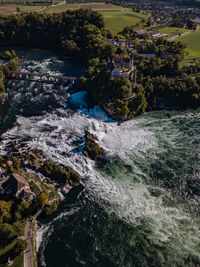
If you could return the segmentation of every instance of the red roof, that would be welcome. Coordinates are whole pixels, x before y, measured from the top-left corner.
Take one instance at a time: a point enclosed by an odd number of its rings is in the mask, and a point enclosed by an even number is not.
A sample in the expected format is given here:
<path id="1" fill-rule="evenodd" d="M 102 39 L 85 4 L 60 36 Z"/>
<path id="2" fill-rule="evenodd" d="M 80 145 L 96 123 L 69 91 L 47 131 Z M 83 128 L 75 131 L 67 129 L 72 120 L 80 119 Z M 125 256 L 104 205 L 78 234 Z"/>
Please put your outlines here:
<path id="1" fill-rule="evenodd" d="M 141 29 L 133 31 L 138 35 L 142 35 L 145 34 L 145 30 Z"/>

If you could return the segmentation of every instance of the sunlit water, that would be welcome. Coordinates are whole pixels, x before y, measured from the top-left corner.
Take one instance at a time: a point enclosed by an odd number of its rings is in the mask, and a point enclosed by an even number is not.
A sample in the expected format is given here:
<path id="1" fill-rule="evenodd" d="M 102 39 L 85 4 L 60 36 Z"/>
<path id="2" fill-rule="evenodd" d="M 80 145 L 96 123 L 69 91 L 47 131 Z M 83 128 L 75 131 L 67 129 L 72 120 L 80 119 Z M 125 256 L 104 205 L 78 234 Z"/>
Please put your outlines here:
<path id="1" fill-rule="evenodd" d="M 22 144 L 21 151 L 36 148 L 41 149 L 47 158 L 63 164 L 71 166 L 81 174 L 84 189 L 78 192 L 75 197 L 66 199 L 56 214 L 51 218 L 39 222 L 38 232 L 39 257 L 42 266 L 166 266 L 200 266 L 200 231 L 199 227 L 200 181 L 199 177 L 200 127 L 200 111 L 180 111 L 172 112 L 172 118 L 168 119 L 165 111 L 153 112 L 144 115 L 120 125 L 106 116 L 104 112 L 98 107 L 89 110 L 84 108 L 74 111 L 67 108 L 67 88 L 51 86 L 47 91 L 48 98 L 50 93 L 54 100 L 46 107 L 45 88 L 37 83 L 31 83 L 26 86 L 22 83 L 16 82 L 6 95 L 5 102 L 9 99 L 10 107 L 7 117 L 10 118 L 10 113 L 18 115 L 18 126 L 11 129 L 4 134 L 7 140 L 2 142 L 1 153 L 7 153 L 10 143 L 17 142 Z M 83 146 L 74 145 L 73 141 L 82 138 L 86 129 L 93 133 L 97 138 L 99 144 L 105 149 L 107 157 L 113 161 L 103 166 L 97 166 L 82 154 Z M 26 56 L 24 66 L 25 70 L 33 68 L 40 72 L 53 71 L 48 52 L 43 59 L 32 60 Z M 36 109 L 34 113 L 29 112 L 31 107 Z M 8 98 L 11 90 L 14 97 Z"/>

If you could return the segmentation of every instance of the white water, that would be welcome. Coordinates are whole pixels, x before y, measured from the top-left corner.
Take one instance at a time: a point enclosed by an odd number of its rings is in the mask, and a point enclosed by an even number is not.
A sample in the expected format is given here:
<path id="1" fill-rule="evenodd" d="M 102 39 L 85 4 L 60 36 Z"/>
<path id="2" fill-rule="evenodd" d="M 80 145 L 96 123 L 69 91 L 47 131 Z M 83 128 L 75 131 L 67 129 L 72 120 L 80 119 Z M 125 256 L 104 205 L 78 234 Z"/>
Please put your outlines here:
<path id="1" fill-rule="evenodd" d="M 151 161 L 160 160 L 157 155 L 158 152 L 165 152 L 171 147 L 175 154 L 180 148 L 186 144 L 177 143 L 177 140 L 183 140 L 184 136 L 177 126 L 172 121 L 165 118 L 159 119 L 155 117 L 145 116 L 126 122 L 120 125 L 108 117 L 100 108 L 96 106 L 92 109 L 81 108 L 76 112 L 72 112 L 63 108 L 58 109 L 53 112 L 40 116 L 26 118 L 22 116 L 18 117 L 19 126 L 13 128 L 5 133 L 6 141 L 3 141 L 0 150 L 1 154 L 6 153 L 9 142 L 16 141 L 23 144 L 21 151 L 34 148 L 41 149 L 47 158 L 60 163 L 68 165 L 75 169 L 81 174 L 83 182 L 91 197 L 97 202 L 106 210 L 108 214 L 113 214 L 133 227 L 143 224 L 144 220 L 148 223 L 149 228 L 153 233 L 150 238 L 154 244 L 167 245 L 180 256 L 186 254 L 199 255 L 200 233 L 198 224 L 192 216 L 184 211 L 182 206 L 178 205 L 166 205 L 165 201 L 166 197 L 171 198 L 169 193 L 163 189 L 151 185 L 151 178 L 147 170 Z M 119 168 L 110 175 L 108 173 L 99 171 L 91 160 L 82 155 L 83 146 L 77 147 L 72 144 L 72 142 L 83 137 L 86 129 L 93 133 L 97 138 L 99 144 L 105 149 L 108 158 L 119 160 L 122 164 L 131 166 L 131 170 L 128 172 L 116 164 L 111 162 L 111 169 Z M 64 95 L 58 97 L 52 86 L 47 85 L 40 94 L 40 88 L 35 88 L 35 83 L 31 83 L 26 89 L 27 98 L 31 102 L 37 101 L 44 97 L 46 91 L 53 94 L 63 105 L 66 100 Z M 29 71 L 57 73 L 56 67 L 50 70 L 52 64 L 49 58 L 42 61 L 33 60 L 27 61 L 23 70 Z M 39 247 L 44 232 L 49 231 L 50 224 L 38 230 L 37 243 Z M 23 83 L 14 97 L 15 103 L 20 102 L 24 94 L 22 89 Z M 80 103 L 83 99 L 79 94 L 74 96 L 73 100 Z M 150 193 L 152 189 L 159 191 L 159 196 L 155 197 Z M 54 219 L 57 220 L 63 216 L 67 216 L 68 213 L 64 212 Z M 177 115 L 173 118 L 179 120 L 182 115 Z M 32 96 L 34 91 L 37 96 Z M 47 235 L 52 235 L 51 230 Z"/>
<path id="2" fill-rule="evenodd" d="M 95 135 L 98 139 L 99 144 L 106 150 L 108 157 L 116 157 L 129 164 L 133 164 L 132 157 L 139 160 L 143 159 L 152 150 L 156 150 L 158 145 L 154 133 L 145 128 L 145 119 L 141 118 L 123 123 L 119 127 L 116 122 L 105 122 L 108 118 L 106 117 L 100 120 L 93 118 L 94 110 L 85 114 L 82 112 L 69 115 L 68 111 L 60 110 L 58 113 L 50 114 L 40 117 L 25 118 L 20 116 L 18 119 L 19 127 L 14 128 L 5 134 L 6 140 L 21 140 L 29 138 L 29 142 L 25 141 L 25 147 L 22 149 L 41 149 L 48 159 L 68 165 L 74 168 L 81 174 L 85 185 L 94 199 L 106 208 L 108 213 L 113 212 L 121 219 L 135 226 L 141 224 L 142 220 L 147 220 L 154 234 L 152 237 L 156 243 L 165 243 L 174 238 L 181 245 L 179 253 L 183 248 L 187 251 L 196 251 L 196 243 L 199 239 L 200 233 L 197 225 L 193 224 L 190 217 L 179 208 L 175 207 L 168 207 L 163 204 L 163 198 L 167 193 L 160 189 L 160 197 L 153 197 L 149 192 L 150 185 L 145 184 L 145 180 L 149 179 L 148 174 L 142 172 L 137 166 L 133 168 L 134 172 L 123 177 L 124 173 L 116 179 L 100 174 L 96 169 L 93 162 L 83 156 L 81 152 L 74 152 L 75 148 L 71 142 L 84 136 L 84 130 L 87 129 Z M 196 236 L 190 234 L 190 231 L 196 231 Z M 67 156 L 63 156 L 64 151 Z"/>

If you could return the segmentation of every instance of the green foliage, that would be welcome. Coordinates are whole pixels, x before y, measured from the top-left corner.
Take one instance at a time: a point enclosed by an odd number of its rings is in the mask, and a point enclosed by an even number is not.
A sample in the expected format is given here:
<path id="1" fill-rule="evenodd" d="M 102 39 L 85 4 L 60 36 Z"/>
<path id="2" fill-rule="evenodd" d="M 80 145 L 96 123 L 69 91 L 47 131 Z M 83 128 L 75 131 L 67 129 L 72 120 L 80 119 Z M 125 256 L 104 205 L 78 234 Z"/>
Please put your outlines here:
<path id="1" fill-rule="evenodd" d="M 17 235 L 19 236 L 23 236 L 24 232 L 24 226 L 20 221 L 16 221 L 13 225 L 14 228 Z"/>
<path id="2" fill-rule="evenodd" d="M 60 202 L 58 201 L 53 201 L 50 205 L 46 205 L 44 209 L 44 213 L 46 216 L 50 216 L 51 215 L 55 212 L 56 212 L 59 206 Z"/>
<path id="3" fill-rule="evenodd" d="M 22 267 L 24 263 L 24 256 L 22 252 L 20 255 L 15 258 L 13 263 L 12 266 L 13 267 Z"/>
<path id="4" fill-rule="evenodd" d="M 143 83 L 145 89 L 149 107 L 147 108 L 151 109 L 160 103 L 158 101 L 160 98 L 165 99 L 166 105 L 174 105 L 183 108 L 191 107 L 195 108 L 200 106 L 200 80 L 198 74 L 196 77 L 192 77 L 185 75 L 178 78 L 172 79 L 160 76 L 159 77 L 144 79 Z"/>
<path id="5" fill-rule="evenodd" d="M 5 90 L 5 86 L 3 81 L 0 81 L 0 102 L 3 98 L 3 97 Z"/>
<path id="6" fill-rule="evenodd" d="M 18 59 L 13 58 L 11 59 L 10 59 L 7 65 L 10 71 L 17 71 L 19 67 L 19 64 Z"/>
<path id="7" fill-rule="evenodd" d="M 10 69 L 5 65 L 2 66 L 2 67 L 4 75 L 7 77 L 11 76 L 10 75 Z"/>
<path id="8" fill-rule="evenodd" d="M 51 178 L 55 180 L 59 180 L 65 183 L 69 180 L 70 174 L 62 166 L 58 165 L 54 162 L 50 161 L 45 161 L 41 169 L 41 173 L 47 177 Z"/>
<path id="9" fill-rule="evenodd" d="M 49 161 L 45 161 L 41 169 L 41 173 L 47 177 L 48 177 L 54 180 L 57 180 L 63 184 L 68 183 L 72 185 L 76 185 L 78 184 L 80 179 L 80 175 L 75 171 L 72 168 L 61 165 L 56 164 L 55 162 Z"/>
<path id="10" fill-rule="evenodd" d="M 4 33 L 3 41 L 19 45 L 27 45 L 39 47 L 57 48 L 61 48 L 65 54 L 78 58 L 82 57 L 86 60 L 95 56 L 102 58 L 106 58 L 107 56 L 111 56 L 113 49 L 111 44 L 107 42 L 104 35 L 107 32 L 103 30 L 104 24 L 102 15 L 94 11 L 81 9 L 79 10 L 69 10 L 64 13 L 55 15 L 34 13 L 19 14 L 7 17 L 6 19 L 0 17 L 0 31 Z M 13 59 L 13 54 L 9 52 L 9 57 L 12 57 L 9 68 L 12 70 L 16 69 L 15 61 Z"/>
<path id="11" fill-rule="evenodd" d="M 46 193 L 42 193 L 37 197 L 37 201 L 40 207 L 41 207 L 45 206 L 48 202 L 48 195 Z"/>
<path id="12" fill-rule="evenodd" d="M 102 155 L 103 157 L 104 152 L 103 148 L 100 147 L 95 141 L 95 139 L 93 135 L 87 131 L 85 131 L 85 138 L 86 138 L 84 150 L 84 154 L 89 157 L 93 160 L 95 160 L 101 157 Z"/>
<path id="13" fill-rule="evenodd" d="M 23 219 L 24 218 L 29 217 L 33 211 L 34 207 L 33 203 L 30 201 L 21 201 L 21 203 L 17 205 L 17 207 L 16 212 L 20 212 L 19 213 Z"/>
<path id="14" fill-rule="evenodd" d="M 133 91 L 131 82 L 126 78 L 124 77 L 122 78 L 117 78 L 112 81 L 111 80 L 111 85 L 113 88 L 113 98 L 120 99 L 122 99 L 130 97 L 132 95 L 132 91 Z"/>
<path id="15" fill-rule="evenodd" d="M 4 54 L 5 58 L 8 59 L 8 60 L 12 58 L 11 52 L 9 51 L 5 51 Z"/>
<path id="16" fill-rule="evenodd" d="M 18 240 L 17 238 L 16 246 L 15 244 L 14 250 L 17 255 L 18 255 L 23 251 L 26 249 L 27 245 L 27 241 L 19 238 Z"/>
<path id="17" fill-rule="evenodd" d="M 13 226 L 9 224 L 5 223 L 1 225 L 0 230 L 0 244 L 5 246 L 5 245 L 9 244 L 11 239 L 16 236 L 16 233 Z"/>
<path id="18" fill-rule="evenodd" d="M 39 196 L 40 192 L 40 190 L 38 186 L 37 187 L 37 183 L 36 185 L 33 181 L 30 181 L 29 186 L 30 184 L 31 191 L 32 191 L 37 195 L 35 196 Z"/>
<path id="19" fill-rule="evenodd" d="M 6 201 L 2 200 L 1 202 L 0 200 L 0 224 L 4 222 L 8 222 L 11 218 L 11 209 L 13 202 L 11 201 Z"/>

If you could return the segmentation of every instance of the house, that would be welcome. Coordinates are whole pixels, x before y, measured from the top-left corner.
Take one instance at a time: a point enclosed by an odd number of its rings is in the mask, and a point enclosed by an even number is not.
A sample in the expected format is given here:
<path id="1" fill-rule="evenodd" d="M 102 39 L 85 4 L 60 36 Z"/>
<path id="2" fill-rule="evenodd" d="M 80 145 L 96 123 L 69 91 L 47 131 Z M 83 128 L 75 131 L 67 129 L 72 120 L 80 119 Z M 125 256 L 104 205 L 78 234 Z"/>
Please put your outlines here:
<path id="1" fill-rule="evenodd" d="M 129 78 L 129 77 L 133 70 L 133 57 L 132 54 L 130 58 L 115 58 L 106 62 L 106 68 L 111 71 L 111 75 L 110 79 L 118 78 L 121 77 L 125 77 Z"/>
<path id="2" fill-rule="evenodd" d="M 142 29 L 139 29 L 134 31 L 134 35 L 140 38 L 144 38 L 146 35 L 146 31 Z"/>
<path id="3" fill-rule="evenodd" d="M 9 177 L 9 178 L 4 181 L 1 185 L 1 194 L 10 194 L 15 196 L 16 198 L 29 199 L 33 198 L 33 194 L 30 188 L 29 184 L 26 179 L 18 174 L 14 173 L 12 173 Z"/>

